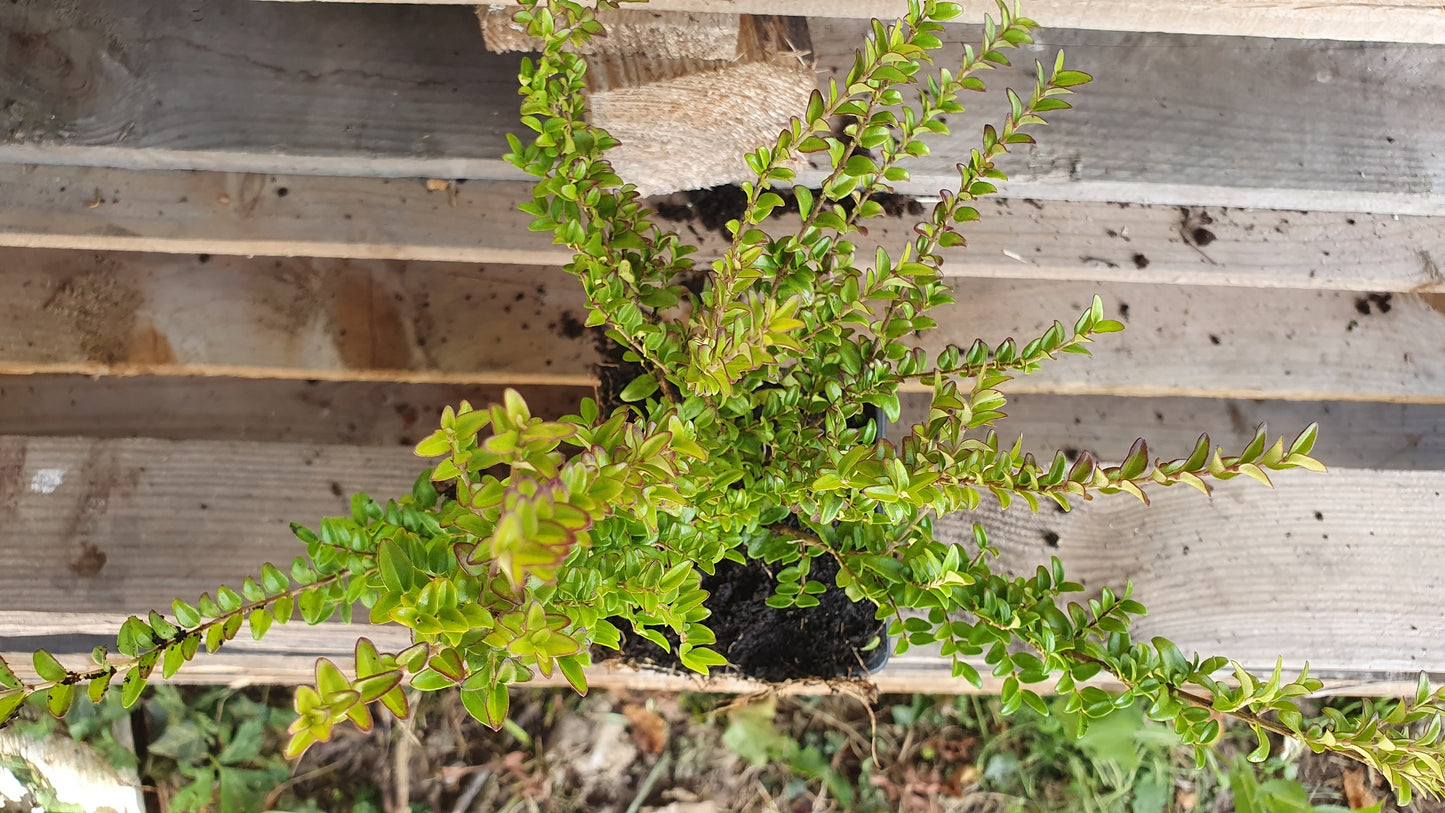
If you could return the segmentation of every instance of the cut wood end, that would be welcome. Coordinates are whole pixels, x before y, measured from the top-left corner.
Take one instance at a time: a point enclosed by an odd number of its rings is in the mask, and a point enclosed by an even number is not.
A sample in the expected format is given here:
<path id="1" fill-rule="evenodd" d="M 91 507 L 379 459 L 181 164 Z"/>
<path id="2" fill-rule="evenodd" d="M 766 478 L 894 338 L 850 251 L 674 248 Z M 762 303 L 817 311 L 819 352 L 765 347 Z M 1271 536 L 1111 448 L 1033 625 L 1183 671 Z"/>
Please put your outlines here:
<path id="1" fill-rule="evenodd" d="M 582 54 L 647 54 L 658 57 L 715 60 L 731 60 L 739 55 L 740 15 L 732 13 L 706 13 L 620 9 L 607 9 L 599 13 L 598 20 L 606 27 L 607 35 L 589 40 L 576 50 Z M 523 26 L 512 19 L 520 7 L 484 5 L 476 8 L 487 50 L 494 53 L 540 51 L 542 41 L 527 34 Z"/>
<path id="2" fill-rule="evenodd" d="M 771 140 L 805 107 L 817 86 L 806 19 L 790 17 L 623 10 L 607 10 L 599 15 L 609 35 L 586 43 L 579 51 L 587 55 L 590 120 L 622 142 L 610 156 L 616 169 L 646 196 L 739 182 L 751 177 L 742 155 Z M 536 51 L 541 44 L 512 19 L 517 7 L 479 6 L 477 10 L 488 51 Z"/>
<path id="3" fill-rule="evenodd" d="M 795 114 L 805 109 L 816 82 L 811 70 L 798 63 L 769 63 L 718 63 L 710 70 L 635 86 L 596 91 L 591 95 L 592 121 L 618 139 L 621 144 L 608 154 L 619 173 L 647 196 L 732 183 L 753 177 L 742 156 L 759 145 L 771 142 Z M 789 164 L 795 171 L 803 168 L 801 161 Z"/>

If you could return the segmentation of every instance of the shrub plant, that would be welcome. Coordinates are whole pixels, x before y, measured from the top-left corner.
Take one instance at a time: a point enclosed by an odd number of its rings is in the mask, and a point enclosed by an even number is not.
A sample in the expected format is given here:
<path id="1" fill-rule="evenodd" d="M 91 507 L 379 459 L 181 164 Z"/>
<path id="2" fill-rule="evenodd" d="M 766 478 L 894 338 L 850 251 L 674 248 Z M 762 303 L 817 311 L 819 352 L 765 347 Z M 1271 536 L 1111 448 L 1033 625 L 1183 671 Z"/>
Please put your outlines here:
<path id="1" fill-rule="evenodd" d="M 688 244 L 664 229 L 605 159 L 615 140 L 586 120 L 584 60 L 568 49 L 604 32 L 592 10 L 571 0 L 526 0 L 516 19 L 545 44 L 541 55 L 521 64 L 521 120 L 531 138 L 509 137 L 511 162 L 536 178 L 531 225 L 576 252 L 568 268 L 586 290 L 589 317 L 643 371 L 620 392 L 627 405 L 607 414 L 590 398 L 559 422 L 534 418 L 517 392 L 490 408 L 450 407 L 416 452 L 437 461 L 408 496 L 384 504 L 356 494 L 350 515 L 294 530 L 307 549 L 286 571 L 266 563 L 257 577 L 122 625 L 112 654 L 98 647 L 91 666 L 66 666 L 44 651 L 34 654 L 35 683 L 0 667 L 0 719 L 28 698 L 62 715 L 78 693 L 98 700 L 114 683 L 130 705 L 155 672 L 168 679 L 203 648 L 213 651 L 246 627 L 258 639 L 275 623 L 349 618 L 356 603 L 369 608 L 370 622 L 407 626 L 415 644 L 401 652 L 381 652 L 364 637 L 356 645 L 354 675 L 320 659 L 314 685 L 298 689 L 288 755 L 298 755 L 344 720 L 369 728 L 375 702 L 395 716 L 408 713 L 404 684 L 425 691 L 457 686 L 469 712 L 496 727 L 507 715 L 509 685 L 555 672 L 584 692 L 590 646 L 617 647 L 624 628 L 667 649 L 670 630 L 682 665 L 700 673 L 725 664 L 709 629 L 700 578 L 723 559 L 761 558 L 777 572 L 774 606 L 811 606 L 826 586 L 810 576 L 814 559 L 832 557 L 847 595 L 876 603 L 898 650 L 935 643 L 958 679 L 979 685 L 978 658 L 1001 680 L 1003 709 L 1049 711 L 1036 686 L 1047 685 L 1080 724 L 1142 701 L 1152 719 L 1169 721 L 1183 741 L 1203 748 L 1219 738 L 1221 715 L 1241 719 L 1258 734 L 1257 760 L 1270 753 L 1272 733 L 1345 754 L 1382 771 L 1403 798 L 1443 787 L 1441 732 L 1445 695 L 1421 680 L 1417 694 L 1307 725 L 1295 700 L 1322 687 L 1315 677 L 1256 676 L 1226 658 L 1187 655 L 1167 639 L 1135 640 L 1130 621 L 1146 611 L 1127 587 L 1078 601 L 1058 559 L 1023 577 L 993 571 L 991 545 L 978 525 L 967 545 L 937 539 L 933 520 L 990 499 L 1034 509 L 1123 493 L 1147 502 L 1147 489 L 1247 476 L 1268 485 L 1270 471 L 1323 468 L 1309 455 L 1317 430 L 1270 442 L 1262 428 L 1238 454 L 1226 455 L 1205 437 L 1183 458 L 1156 460 L 1141 439 L 1115 465 L 1059 453 L 1039 459 L 988 429 L 1004 412 L 1004 384 L 1123 326 L 1105 316 L 1099 298 L 1070 325 L 1058 322 L 1032 341 L 948 348 L 931 357 L 910 339 L 937 326 L 930 313 L 955 297 L 940 275 L 943 249 L 965 244 L 960 228 L 980 216 L 971 203 L 1005 177 L 994 162 L 1067 103 L 1063 98 L 1090 78 L 1055 61 L 1039 65 L 1031 93 L 1007 93 L 1007 105 L 900 252 L 859 245 L 867 221 L 884 212 L 877 196 L 908 177 L 907 160 L 926 155 L 965 91 L 983 91 L 982 75 L 1029 38 L 1035 24 L 1004 4 L 952 67 L 934 69 L 944 22 L 961 14 L 955 2 L 910 0 L 907 17 L 889 26 L 877 21 L 842 82 L 830 81 L 773 141 L 747 154 L 746 204 L 721 259 L 697 269 Z M 896 421 L 905 385 L 932 393 L 927 416 L 895 445 L 853 419 L 874 407 Z M 816 190 L 793 186 L 798 218 L 773 220 L 799 157 L 816 153 L 830 170 Z"/>

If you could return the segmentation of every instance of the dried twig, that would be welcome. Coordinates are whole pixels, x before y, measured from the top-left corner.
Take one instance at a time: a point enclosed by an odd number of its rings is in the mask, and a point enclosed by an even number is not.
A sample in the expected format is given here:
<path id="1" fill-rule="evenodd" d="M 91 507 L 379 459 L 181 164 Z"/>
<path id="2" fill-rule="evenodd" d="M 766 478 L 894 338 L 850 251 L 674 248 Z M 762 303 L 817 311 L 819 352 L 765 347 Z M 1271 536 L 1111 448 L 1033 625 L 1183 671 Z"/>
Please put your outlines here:
<path id="1" fill-rule="evenodd" d="M 458 797 L 452 809 L 452 813 L 465 813 L 469 810 L 472 803 L 480 792 L 487 779 L 491 777 L 492 773 L 484 768 L 474 774 L 463 791 Z"/>

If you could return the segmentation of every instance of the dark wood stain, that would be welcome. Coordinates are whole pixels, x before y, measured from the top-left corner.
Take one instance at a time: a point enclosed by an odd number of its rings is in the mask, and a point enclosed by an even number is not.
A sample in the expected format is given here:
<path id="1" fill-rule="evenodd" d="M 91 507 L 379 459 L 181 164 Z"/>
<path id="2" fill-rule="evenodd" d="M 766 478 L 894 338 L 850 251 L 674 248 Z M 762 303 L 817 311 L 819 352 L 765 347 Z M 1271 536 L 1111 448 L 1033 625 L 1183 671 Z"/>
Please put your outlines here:
<path id="1" fill-rule="evenodd" d="M 78 577 L 85 578 L 93 577 L 100 573 L 107 562 L 107 554 L 89 542 L 83 541 L 78 555 L 75 560 L 70 563 L 69 568 L 72 574 Z"/>
<path id="2" fill-rule="evenodd" d="M 166 335 L 162 333 L 148 320 L 141 323 L 132 335 L 127 358 L 130 363 L 145 365 L 166 365 L 175 364 L 177 360 L 173 349 Z"/>

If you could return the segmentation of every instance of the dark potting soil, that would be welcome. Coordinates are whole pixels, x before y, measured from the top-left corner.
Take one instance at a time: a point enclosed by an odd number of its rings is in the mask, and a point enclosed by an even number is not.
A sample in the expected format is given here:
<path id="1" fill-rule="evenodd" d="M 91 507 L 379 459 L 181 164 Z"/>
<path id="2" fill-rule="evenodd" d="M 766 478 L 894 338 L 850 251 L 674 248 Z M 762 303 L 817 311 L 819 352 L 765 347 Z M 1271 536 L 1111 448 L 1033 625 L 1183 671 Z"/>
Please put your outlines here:
<path id="1" fill-rule="evenodd" d="M 599 380 L 597 394 L 600 416 L 608 416 L 619 407 L 624 405 L 619 396 L 622 391 L 627 385 L 647 371 L 640 362 L 627 361 L 624 357 L 624 348 L 606 336 L 605 332 L 598 328 L 590 328 L 589 332 L 594 342 L 599 359 L 596 371 Z"/>
<path id="2" fill-rule="evenodd" d="M 814 558 L 809 578 L 830 586 L 816 607 L 779 609 L 765 605 L 777 585 L 772 571 L 763 563 L 752 559 L 745 564 L 723 561 L 712 576 L 704 576 L 702 587 L 710 595 L 703 605 L 713 612 L 703 623 L 715 633 L 718 642 L 711 647 L 729 659 L 729 672 L 769 682 L 808 678 L 865 677 L 886 659 L 887 642 L 882 640 L 885 624 L 875 618 L 876 607 L 869 601 L 853 602 L 834 583 L 838 564 L 829 557 Z M 681 670 L 675 651 L 663 652 L 659 646 L 624 629 L 621 653 L 625 660 Z M 873 639 L 879 639 L 875 649 L 862 651 Z M 605 650 L 594 654 L 601 659 L 612 654 Z M 677 637 L 668 634 L 669 641 L 675 645 Z"/>

